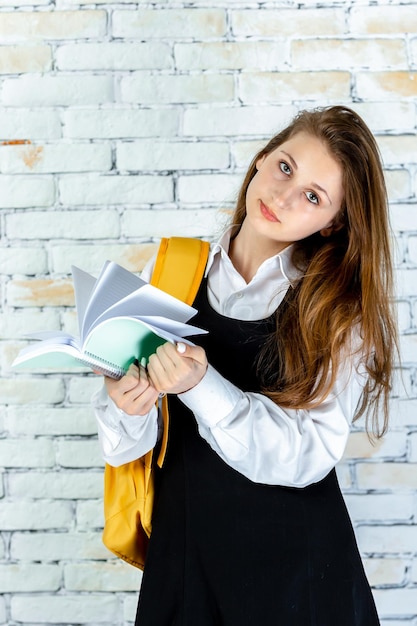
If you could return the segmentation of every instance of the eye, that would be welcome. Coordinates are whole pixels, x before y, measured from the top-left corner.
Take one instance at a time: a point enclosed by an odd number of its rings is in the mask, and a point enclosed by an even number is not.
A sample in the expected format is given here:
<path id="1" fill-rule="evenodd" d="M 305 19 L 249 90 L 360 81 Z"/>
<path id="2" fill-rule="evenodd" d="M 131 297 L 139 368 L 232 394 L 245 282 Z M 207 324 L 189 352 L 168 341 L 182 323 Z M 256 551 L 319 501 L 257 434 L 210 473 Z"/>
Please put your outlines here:
<path id="1" fill-rule="evenodd" d="M 282 172 L 287 175 L 290 175 L 292 170 L 291 169 L 289 165 L 284 161 L 280 161 L 279 163 L 279 167 Z"/>
<path id="2" fill-rule="evenodd" d="M 309 202 L 310 202 L 317 205 L 320 203 L 319 197 L 313 192 L 312 191 L 308 191 L 307 193 L 306 191 L 306 196 Z"/>

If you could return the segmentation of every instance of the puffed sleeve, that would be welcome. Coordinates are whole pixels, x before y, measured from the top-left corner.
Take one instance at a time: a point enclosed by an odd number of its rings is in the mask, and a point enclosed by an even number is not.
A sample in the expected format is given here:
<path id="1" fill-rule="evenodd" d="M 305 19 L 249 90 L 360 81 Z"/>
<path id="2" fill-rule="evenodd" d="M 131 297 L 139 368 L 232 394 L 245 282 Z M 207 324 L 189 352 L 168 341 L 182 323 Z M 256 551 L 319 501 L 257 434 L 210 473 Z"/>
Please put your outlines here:
<path id="1" fill-rule="evenodd" d="M 210 365 L 205 376 L 196 387 L 178 396 L 195 415 L 201 435 L 225 462 L 254 482 L 284 486 L 303 487 L 323 479 L 343 456 L 350 430 L 350 425 L 366 379 L 364 368 L 350 359 L 344 359 L 333 390 L 319 407 L 309 410 L 299 410 L 283 409 L 266 396 L 259 393 L 245 393 L 223 377 Z"/>

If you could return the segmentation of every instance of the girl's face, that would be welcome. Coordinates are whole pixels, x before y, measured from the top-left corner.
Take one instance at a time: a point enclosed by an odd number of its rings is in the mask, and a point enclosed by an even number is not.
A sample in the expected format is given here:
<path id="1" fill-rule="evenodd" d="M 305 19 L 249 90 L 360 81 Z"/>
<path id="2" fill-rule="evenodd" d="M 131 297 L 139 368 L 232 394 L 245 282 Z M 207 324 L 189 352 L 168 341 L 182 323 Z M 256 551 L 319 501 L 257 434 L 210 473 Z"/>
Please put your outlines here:
<path id="1" fill-rule="evenodd" d="M 339 164 L 329 153 L 324 143 L 312 135 L 302 132 L 295 135 L 272 152 L 260 158 L 256 164 L 257 172 L 248 187 L 246 197 L 246 207 L 247 215 L 244 222 L 244 227 L 251 226 L 269 247 L 276 242 L 276 252 L 280 251 L 292 243 L 303 239 L 319 231 L 325 236 L 330 233 L 333 220 L 340 209 L 343 201 L 342 170 Z"/>

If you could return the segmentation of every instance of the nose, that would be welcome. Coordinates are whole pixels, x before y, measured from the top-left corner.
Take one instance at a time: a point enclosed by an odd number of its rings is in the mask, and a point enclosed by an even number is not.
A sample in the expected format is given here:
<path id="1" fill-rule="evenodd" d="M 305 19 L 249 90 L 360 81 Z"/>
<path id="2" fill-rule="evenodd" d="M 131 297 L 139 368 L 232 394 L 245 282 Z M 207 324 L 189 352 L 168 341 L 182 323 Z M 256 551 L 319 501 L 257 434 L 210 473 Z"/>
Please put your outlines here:
<path id="1" fill-rule="evenodd" d="M 280 186 L 274 190 L 273 195 L 273 201 L 275 205 L 279 208 L 283 210 L 289 210 L 292 206 L 294 195 L 294 190 L 289 186 Z"/>

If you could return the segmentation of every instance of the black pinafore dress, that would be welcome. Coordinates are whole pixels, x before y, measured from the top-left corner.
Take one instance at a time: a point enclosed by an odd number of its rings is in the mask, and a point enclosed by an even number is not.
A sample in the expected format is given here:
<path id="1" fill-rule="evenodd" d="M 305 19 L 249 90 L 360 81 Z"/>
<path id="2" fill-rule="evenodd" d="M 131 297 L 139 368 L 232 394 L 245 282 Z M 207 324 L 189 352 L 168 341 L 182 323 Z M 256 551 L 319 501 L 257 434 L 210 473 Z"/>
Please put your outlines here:
<path id="1" fill-rule="evenodd" d="M 135 626 L 377 626 L 379 622 L 369 585 L 366 579 L 350 521 L 334 470 L 320 482 L 304 488 L 289 488 L 254 483 L 226 464 L 199 435 L 194 415 L 175 397 L 170 399 L 170 427 L 168 449 L 163 469 L 156 471 L 156 502 L 154 510 L 153 527 L 139 599 Z M 195 304 L 199 312 L 192 322 L 209 330 L 209 335 L 195 338 L 206 350 L 209 362 L 228 379 L 245 391 L 260 391 L 255 364 L 260 348 L 272 327 L 272 318 L 256 322 L 240 321 L 217 314 L 208 303 L 206 281 L 202 282 Z"/>

